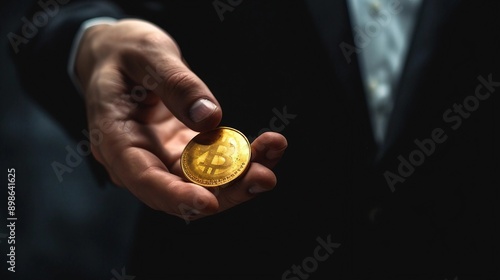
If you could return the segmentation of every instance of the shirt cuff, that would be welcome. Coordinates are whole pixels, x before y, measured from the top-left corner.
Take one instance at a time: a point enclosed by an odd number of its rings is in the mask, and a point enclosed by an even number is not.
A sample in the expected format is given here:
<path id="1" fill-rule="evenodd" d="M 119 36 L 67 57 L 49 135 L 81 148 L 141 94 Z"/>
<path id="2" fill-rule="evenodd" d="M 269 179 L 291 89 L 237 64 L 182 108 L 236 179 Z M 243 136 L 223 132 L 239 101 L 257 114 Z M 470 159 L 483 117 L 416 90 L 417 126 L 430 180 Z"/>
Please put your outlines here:
<path id="1" fill-rule="evenodd" d="M 103 24 L 109 24 L 113 23 L 117 21 L 117 19 L 109 17 L 97 17 L 85 21 L 82 23 L 73 40 L 72 46 L 70 52 L 67 70 L 69 77 L 79 94 L 83 96 L 83 89 L 75 71 L 75 64 L 77 52 L 79 48 L 80 42 L 86 30 L 91 27 L 96 25 Z"/>

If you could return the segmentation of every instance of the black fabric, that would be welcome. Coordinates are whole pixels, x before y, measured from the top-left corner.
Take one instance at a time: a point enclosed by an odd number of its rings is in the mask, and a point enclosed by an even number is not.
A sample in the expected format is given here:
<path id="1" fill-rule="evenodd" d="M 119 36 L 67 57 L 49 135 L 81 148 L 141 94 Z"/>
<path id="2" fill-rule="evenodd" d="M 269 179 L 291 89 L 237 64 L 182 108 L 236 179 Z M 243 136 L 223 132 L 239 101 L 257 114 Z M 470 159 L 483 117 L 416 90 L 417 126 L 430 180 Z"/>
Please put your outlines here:
<path id="1" fill-rule="evenodd" d="M 211 1 L 111 1 L 72 1 L 60 9 L 65 10 L 17 55 L 20 74 L 29 92 L 73 135 L 80 137 L 85 124 L 82 102 L 65 76 L 69 47 L 79 22 L 95 16 L 134 17 L 150 20 L 167 30 L 178 42 L 189 65 L 208 85 L 220 102 L 224 113 L 222 124 L 238 128 L 252 138 L 265 128 L 277 130 L 288 137 L 289 149 L 276 169 L 278 180 L 278 188 L 250 202 L 215 216 L 189 223 L 145 207 L 127 272 L 139 279 L 159 279 L 176 274 L 259 274 L 273 276 L 267 279 L 378 279 L 375 275 L 384 275 L 388 279 L 451 279 L 493 279 L 498 276 L 498 189 L 497 120 L 498 99 L 494 91 L 465 117 L 455 113 L 444 116 L 455 105 L 472 106 L 477 87 L 485 80 L 500 81 L 498 2 L 491 1 L 425 1 L 419 19 L 391 121 L 388 144 L 380 152 L 374 143 L 355 55 L 349 64 L 339 46 L 343 42 L 354 45 L 344 1 L 243 1 L 220 19 Z M 402 159 L 408 161 L 422 149 L 416 142 L 424 142 L 433 136 L 445 141 L 434 145 L 418 164 L 406 179 L 398 170 Z M 312 261 L 319 239 L 339 244 L 325 261 Z M 401 176 L 403 181 L 390 186 L 386 179 L 388 172 Z M 317 262 L 317 266 L 296 274 L 293 265 L 307 266 Z M 486 94 L 489 90 L 484 85 L 480 92 Z M 436 131 L 443 131 L 445 136 L 435 136 Z M 290 117 L 283 121 L 283 113 Z"/>

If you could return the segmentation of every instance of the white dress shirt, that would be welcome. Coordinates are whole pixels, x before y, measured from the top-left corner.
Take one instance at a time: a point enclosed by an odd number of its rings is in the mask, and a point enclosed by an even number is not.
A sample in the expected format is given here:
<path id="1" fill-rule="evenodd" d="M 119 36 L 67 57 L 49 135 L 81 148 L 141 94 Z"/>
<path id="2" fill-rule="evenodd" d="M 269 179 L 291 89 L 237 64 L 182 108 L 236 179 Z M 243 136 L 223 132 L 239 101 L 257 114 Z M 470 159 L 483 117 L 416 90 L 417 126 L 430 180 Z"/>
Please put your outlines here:
<path id="1" fill-rule="evenodd" d="M 378 145 L 382 144 L 384 140 L 390 115 L 392 111 L 395 97 L 394 91 L 399 81 L 403 69 L 417 17 L 418 11 L 422 1 L 418 0 L 348 0 L 348 6 L 355 44 L 358 49 L 359 64 L 364 88 L 365 88 L 367 103 L 375 139 Z"/>

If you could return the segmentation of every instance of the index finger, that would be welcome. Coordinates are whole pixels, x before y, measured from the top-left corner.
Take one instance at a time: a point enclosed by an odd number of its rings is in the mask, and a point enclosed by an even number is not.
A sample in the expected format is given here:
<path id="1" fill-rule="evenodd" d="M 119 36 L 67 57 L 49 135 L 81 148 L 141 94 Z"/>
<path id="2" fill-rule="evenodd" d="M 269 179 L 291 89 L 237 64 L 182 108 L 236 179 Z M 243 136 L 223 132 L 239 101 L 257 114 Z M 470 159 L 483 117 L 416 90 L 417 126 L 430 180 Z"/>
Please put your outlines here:
<path id="1" fill-rule="evenodd" d="M 118 158 L 112 164 L 114 173 L 118 175 L 126 188 L 143 202 L 151 208 L 184 218 L 191 212 L 207 215 L 215 213 L 219 207 L 216 197 L 208 190 L 198 185 L 187 182 L 178 176 L 171 173 L 158 157 L 147 150 L 136 147 L 131 147 L 124 150 Z M 201 204 L 205 206 L 202 208 L 197 206 Z"/>

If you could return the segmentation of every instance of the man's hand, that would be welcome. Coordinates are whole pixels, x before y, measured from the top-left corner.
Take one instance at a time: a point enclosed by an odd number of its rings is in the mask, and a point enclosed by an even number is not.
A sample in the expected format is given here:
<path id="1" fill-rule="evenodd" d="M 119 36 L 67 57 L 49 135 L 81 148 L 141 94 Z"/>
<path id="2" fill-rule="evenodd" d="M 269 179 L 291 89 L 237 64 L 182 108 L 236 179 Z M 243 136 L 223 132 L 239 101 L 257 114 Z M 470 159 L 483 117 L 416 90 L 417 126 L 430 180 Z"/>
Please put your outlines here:
<path id="1" fill-rule="evenodd" d="M 83 36 L 76 59 L 76 72 L 84 90 L 89 131 L 98 130 L 103 137 L 92 145 L 92 152 L 98 161 L 103 164 L 115 184 L 126 188 L 151 208 L 191 220 L 220 212 L 253 198 L 258 193 L 270 190 L 276 186 L 276 176 L 271 170 L 281 158 L 287 146 L 287 141 L 280 133 L 266 132 L 252 142 L 252 161 L 247 174 L 231 186 L 220 190 L 211 190 L 184 180 L 179 163 L 181 153 L 189 140 L 199 132 L 211 129 L 219 125 L 222 117 L 221 107 L 208 88 L 187 66 L 176 43 L 165 31 L 145 20 L 125 19 L 112 24 L 103 24 L 89 28 Z"/>

